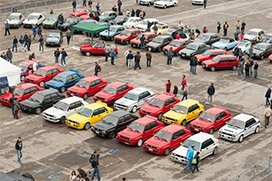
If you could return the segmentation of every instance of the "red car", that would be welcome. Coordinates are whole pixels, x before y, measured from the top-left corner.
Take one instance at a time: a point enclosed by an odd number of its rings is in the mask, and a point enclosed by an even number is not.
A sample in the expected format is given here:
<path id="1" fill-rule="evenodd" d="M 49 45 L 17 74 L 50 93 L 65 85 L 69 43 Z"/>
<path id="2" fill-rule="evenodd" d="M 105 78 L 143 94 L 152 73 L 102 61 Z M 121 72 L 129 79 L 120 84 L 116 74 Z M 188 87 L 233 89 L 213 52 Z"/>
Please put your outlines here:
<path id="1" fill-rule="evenodd" d="M 145 116 L 134 121 L 125 129 L 119 132 L 116 137 L 116 140 L 122 143 L 132 146 L 136 146 L 141 147 L 144 141 L 145 141 L 150 138 L 158 131 L 164 127 L 163 123 L 157 120 L 157 118 L 149 116 Z"/>
<path id="2" fill-rule="evenodd" d="M 138 36 L 130 41 L 132 47 L 136 48 L 140 48 L 140 42 L 141 44 L 140 39 L 141 38 L 143 34 L 145 38 L 145 44 L 153 40 L 154 37 L 155 39 L 156 35 L 154 32 L 145 32 L 138 35 Z"/>
<path id="3" fill-rule="evenodd" d="M 94 95 L 94 101 L 100 101 L 106 103 L 108 104 L 106 105 L 112 106 L 116 100 L 117 100 L 124 96 L 128 91 L 133 89 L 133 87 L 129 84 L 121 82 L 112 82 L 105 87 L 99 92 Z"/>
<path id="4" fill-rule="evenodd" d="M 175 124 L 173 124 L 165 127 L 158 131 L 154 136 L 149 139 L 144 143 L 143 147 L 145 151 L 150 152 L 157 155 L 163 155 L 167 156 L 170 152 L 180 146 L 180 143 L 184 142 L 185 140 L 191 136 L 191 132 L 183 126 Z"/>
<path id="5" fill-rule="evenodd" d="M 236 70 L 237 66 L 238 68 L 239 63 L 238 59 L 233 55 L 219 55 L 217 56 L 211 60 L 204 61 L 202 64 L 202 67 L 207 70 L 216 71 L 214 70 L 231 69 Z"/>
<path id="6" fill-rule="evenodd" d="M 77 8 L 75 11 L 71 11 L 70 13 L 70 16 L 77 17 L 81 17 L 83 15 L 88 15 L 89 11 L 89 10 L 83 7 L 81 7 Z"/>
<path id="7" fill-rule="evenodd" d="M 34 72 L 33 74 L 29 75 L 25 78 L 25 82 L 28 83 L 33 83 L 39 85 L 40 87 L 44 87 L 45 83 L 46 82 L 52 79 L 58 74 L 63 71 L 60 67 L 56 66 L 44 66 L 46 67 L 42 67 Z"/>
<path id="8" fill-rule="evenodd" d="M 24 100 L 27 99 L 31 96 L 38 91 L 40 91 L 44 89 L 35 84 L 29 83 L 23 83 L 25 84 L 20 84 L 16 86 L 13 92 L 14 93 L 14 97 L 18 99 L 19 103 L 20 102 Z M 8 92 L 9 93 L 2 94 L 0 97 L 0 103 L 5 106 L 9 106 L 10 108 L 10 98 L 12 97 L 12 93 Z"/>
<path id="9" fill-rule="evenodd" d="M 120 34 L 115 36 L 114 38 L 114 42 L 120 44 L 129 44 L 131 40 L 137 37 L 141 32 L 139 29 L 127 29 L 123 31 Z"/>
<path id="10" fill-rule="evenodd" d="M 26 60 L 20 63 L 19 66 L 21 69 L 21 81 L 24 81 L 25 77 L 29 75 L 31 73 L 33 73 L 33 65 L 36 61 L 37 65 L 36 69 L 37 68 L 39 68 L 45 66 L 41 63 L 39 62 L 41 61 L 34 59 L 30 60 Z"/>
<path id="11" fill-rule="evenodd" d="M 229 53 L 225 50 L 219 49 L 209 49 L 211 50 L 207 50 L 202 54 L 197 55 L 194 57 L 196 57 L 199 64 L 203 64 L 201 63 L 208 60 L 211 60 L 218 55 L 225 55 Z"/>
<path id="12" fill-rule="evenodd" d="M 180 40 L 175 39 L 174 40 L 169 43 L 171 44 L 166 45 L 163 49 L 164 54 L 167 55 L 167 53 L 170 49 L 172 46 L 172 50 L 175 55 L 177 55 L 179 51 L 186 47 L 190 42 L 188 39 L 178 39 Z"/>
<path id="13" fill-rule="evenodd" d="M 191 131 L 198 132 L 203 132 L 213 134 L 215 130 L 218 130 L 225 125 L 227 121 L 229 121 L 232 117 L 231 113 L 224 108 L 220 107 L 212 107 L 201 114 L 198 118 L 191 122 L 189 126 L 191 130 Z"/>
<path id="14" fill-rule="evenodd" d="M 172 94 L 167 93 L 163 93 L 154 97 L 149 103 L 143 106 L 139 109 L 139 112 L 140 116 L 150 115 L 156 117 L 160 120 L 161 120 L 163 114 L 170 110 L 173 106 L 179 102 L 181 101 Z"/>
<path id="15" fill-rule="evenodd" d="M 86 44 L 82 45 L 80 49 L 81 53 L 87 56 L 94 55 L 105 55 L 105 48 L 107 45 L 103 42 L 97 41 L 99 42 L 95 42 L 92 46 L 91 44 Z M 118 53 L 118 49 L 116 45 L 111 45 L 110 48 L 112 48 L 116 53 L 116 54 Z"/>
<path id="16" fill-rule="evenodd" d="M 75 85 L 71 87 L 67 90 L 67 94 L 71 96 L 73 95 L 76 96 L 83 98 L 86 100 L 88 97 L 92 96 L 103 89 L 107 84 L 107 82 L 103 79 L 97 76 L 92 76 L 90 77 L 86 77 L 82 79 Z"/>
<path id="17" fill-rule="evenodd" d="M 270 62 L 271 64 L 272 62 L 272 53 L 268 58 Z"/>

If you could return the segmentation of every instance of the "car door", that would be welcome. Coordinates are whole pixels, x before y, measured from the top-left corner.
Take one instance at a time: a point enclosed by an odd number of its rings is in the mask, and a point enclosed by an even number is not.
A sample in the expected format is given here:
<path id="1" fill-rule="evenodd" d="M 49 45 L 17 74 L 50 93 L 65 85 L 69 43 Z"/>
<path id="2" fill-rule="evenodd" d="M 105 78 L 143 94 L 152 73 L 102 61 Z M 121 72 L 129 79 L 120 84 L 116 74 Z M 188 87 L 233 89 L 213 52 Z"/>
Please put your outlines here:
<path id="1" fill-rule="evenodd" d="M 146 140 L 150 138 L 154 135 L 153 130 L 154 126 L 155 126 L 153 122 L 149 122 L 151 123 L 148 123 L 145 127 L 143 135 L 143 140 Z"/>
<path id="2" fill-rule="evenodd" d="M 44 97 L 42 104 L 41 102 L 41 109 L 44 110 L 52 106 L 54 103 L 52 99 L 51 94 L 47 95 Z"/>
<path id="3" fill-rule="evenodd" d="M 195 110 L 194 105 L 192 105 L 188 107 L 187 118 L 186 117 L 187 122 L 193 119 L 194 118 Z"/>
<path id="4" fill-rule="evenodd" d="M 164 113 L 170 110 L 172 106 L 171 102 L 172 104 L 174 101 L 174 99 L 172 98 L 168 98 L 170 99 L 165 100 L 164 106 L 162 110 L 162 113 Z"/>
<path id="5" fill-rule="evenodd" d="M 38 89 L 36 86 L 34 86 L 30 88 L 30 93 L 26 96 L 26 100 L 27 99 L 39 90 Z"/>
<path id="6" fill-rule="evenodd" d="M 66 116 L 69 116 L 75 113 L 76 110 L 84 106 L 82 102 L 81 101 L 77 101 L 72 103 L 69 105 L 69 108 L 66 114 Z"/>
<path id="7" fill-rule="evenodd" d="M 95 80 L 91 82 L 89 87 L 88 90 L 88 95 L 91 96 L 92 96 L 101 90 L 100 88 L 99 90 L 99 86 L 96 81 L 97 80 Z"/>
<path id="8" fill-rule="evenodd" d="M 180 143 L 184 141 L 183 138 L 183 136 L 185 133 L 183 129 L 178 131 L 174 133 L 173 132 L 172 139 L 172 140 L 170 144 L 170 150 L 172 150 L 178 147 L 179 147 Z"/>
<path id="9" fill-rule="evenodd" d="M 32 91 L 31 93 L 31 88 L 27 88 L 26 90 L 25 88 L 23 95 L 22 96 L 22 100 L 28 99 L 32 94 L 31 95 Z"/>
<path id="10" fill-rule="evenodd" d="M 215 146 L 215 142 L 210 138 L 209 138 L 203 142 L 201 146 L 201 159 L 202 159 L 212 154 L 213 150 Z"/>
<path id="11" fill-rule="evenodd" d="M 96 79 L 98 80 L 95 80 L 95 91 L 96 93 L 102 90 L 105 86 L 100 79 Z"/>
<path id="12" fill-rule="evenodd" d="M 117 99 L 119 99 L 119 98 L 123 97 L 123 95 L 129 91 L 128 86 L 127 85 L 124 85 L 120 86 L 117 90 Z"/>
<path id="13" fill-rule="evenodd" d="M 92 116 L 90 120 L 90 122 L 92 126 L 98 122 L 103 118 L 100 113 L 101 113 L 100 108 L 97 108 L 93 110 L 93 112 Z"/>
<path id="14" fill-rule="evenodd" d="M 139 108 L 143 106 L 148 100 L 148 98 L 150 95 L 151 94 L 147 91 L 143 92 L 139 95 L 138 106 L 137 104 L 138 108 Z"/>
<path id="15" fill-rule="evenodd" d="M 224 69 L 225 68 L 227 63 L 227 59 L 225 58 L 220 58 L 218 64 L 216 66 L 217 69 Z"/>
<path id="16" fill-rule="evenodd" d="M 51 102 L 52 100 L 52 105 L 56 103 L 60 100 L 61 100 L 61 96 L 57 93 L 53 93 L 52 95 L 51 93 L 51 100 L 52 98 Z"/>
<path id="17" fill-rule="evenodd" d="M 255 129 L 254 125 L 255 125 L 256 122 L 254 118 L 250 118 L 252 119 L 247 120 L 245 124 L 245 126 L 244 137 L 248 136 L 253 133 L 254 133 Z"/>
<path id="18" fill-rule="evenodd" d="M 220 113 L 221 120 L 219 121 L 218 122 L 216 130 L 217 128 L 217 130 L 224 126 L 226 123 L 227 122 L 230 120 L 230 117 L 228 117 L 227 113 L 224 111 Z"/>

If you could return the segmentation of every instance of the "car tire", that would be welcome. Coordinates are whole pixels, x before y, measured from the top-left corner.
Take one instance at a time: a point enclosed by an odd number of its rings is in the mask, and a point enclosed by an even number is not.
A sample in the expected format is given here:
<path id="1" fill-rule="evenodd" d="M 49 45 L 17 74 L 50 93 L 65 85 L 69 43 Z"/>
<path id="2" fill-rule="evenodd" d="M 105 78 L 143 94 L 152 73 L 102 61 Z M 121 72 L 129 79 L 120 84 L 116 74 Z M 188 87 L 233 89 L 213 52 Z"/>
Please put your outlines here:
<path id="1" fill-rule="evenodd" d="M 211 67 L 211 71 L 214 72 L 215 71 L 215 67 Z"/>
<path id="2" fill-rule="evenodd" d="M 254 133 L 257 133 L 255 134 L 259 133 L 259 126 L 257 126 Z"/>
<path id="3" fill-rule="evenodd" d="M 83 99 L 86 100 L 88 99 L 88 94 L 86 92 L 83 96 Z"/>
<path id="4" fill-rule="evenodd" d="M 186 120 L 184 119 L 181 123 L 182 126 L 186 126 Z"/>
<path id="5" fill-rule="evenodd" d="M 116 137 L 116 133 L 114 131 L 110 133 L 108 137 L 111 139 L 114 139 Z"/>
<path id="6" fill-rule="evenodd" d="M 175 8 L 176 4 L 176 3 L 174 3 L 173 5 Z"/>
<path id="7" fill-rule="evenodd" d="M 241 144 L 242 143 L 244 138 L 244 137 L 245 136 L 241 135 L 238 140 Z"/>
<path id="8" fill-rule="evenodd" d="M 151 2 L 150 3 L 149 1 L 148 6 L 151 6 Z"/>
<path id="9" fill-rule="evenodd" d="M 45 85 L 45 83 L 43 81 L 39 83 L 40 88 L 41 87 L 44 87 Z"/>
<path id="10" fill-rule="evenodd" d="M 25 76 L 21 76 L 20 80 L 21 78 L 21 82 L 23 82 L 25 80 Z"/>
<path id="11" fill-rule="evenodd" d="M 161 121 L 162 120 L 162 116 L 161 112 L 158 116 L 158 120 Z"/>
<path id="12" fill-rule="evenodd" d="M 64 93 L 66 90 L 66 88 L 65 87 L 61 87 L 60 89 L 60 93 Z"/>
<path id="13" fill-rule="evenodd" d="M 24 177 L 30 179 L 33 181 L 35 181 L 34 177 L 29 173 L 25 173 L 21 175 Z"/>
<path id="14" fill-rule="evenodd" d="M 213 134 L 214 132 L 214 128 L 212 128 L 209 130 L 209 134 Z"/>
<path id="15" fill-rule="evenodd" d="M 63 115 L 60 119 L 59 123 L 64 124 L 66 120 L 66 117 L 64 116 Z"/>
<path id="16" fill-rule="evenodd" d="M 234 65 L 232 69 L 234 70 L 232 71 L 234 71 L 238 70 L 237 69 L 236 65 L 235 67 Z"/>
<path id="17" fill-rule="evenodd" d="M 86 56 L 89 56 L 87 57 L 91 56 L 91 53 L 90 52 L 86 52 Z"/>
<path id="18" fill-rule="evenodd" d="M 165 5 L 164 8 L 165 9 L 168 7 Z"/>
<path id="19" fill-rule="evenodd" d="M 143 145 L 143 140 L 141 139 L 140 138 L 137 142 L 137 146 L 140 147 Z"/>
<path id="20" fill-rule="evenodd" d="M 164 155 L 167 156 L 169 155 L 170 151 L 169 147 L 168 149 L 167 147 L 164 152 Z"/>
<path id="21" fill-rule="evenodd" d="M 261 55 L 260 59 L 263 60 L 264 59 L 264 55 Z"/>
<path id="22" fill-rule="evenodd" d="M 131 112 L 134 113 L 137 111 L 137 106 L 133 106 Z"/>
<path id="23" fill-rule="evenodd" d="M 86 130 L 89 130 L 90 128 L 90 123 L 86 123 L 84 126 L 85 131 Z"/>
<path id="24" fill-rule="evenodd" d="M 218 153 L 218 147 L 215 147 L 213 151 L 213 155 L 217 155 Z"/>
<path id="25" fill-rule="evenodd" d="M 36 108 L 35 110 L 35 114 L 39 115 L 42 111 L 41 112 L 41 108 Z"/>

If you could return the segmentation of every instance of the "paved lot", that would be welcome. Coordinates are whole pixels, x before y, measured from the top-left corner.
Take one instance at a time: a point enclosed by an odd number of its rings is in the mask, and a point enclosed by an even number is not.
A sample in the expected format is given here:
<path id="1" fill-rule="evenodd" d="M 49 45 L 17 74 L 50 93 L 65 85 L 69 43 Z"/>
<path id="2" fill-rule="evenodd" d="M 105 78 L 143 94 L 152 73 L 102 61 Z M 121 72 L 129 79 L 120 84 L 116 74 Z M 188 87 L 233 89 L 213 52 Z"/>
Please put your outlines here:
<path id="1" fill-rule="evenodd" d="M 184 166 L 173 162 L 167 157 L 160 157 L 145 153 L 141 148 L 133 148 L 118 143 L 114 140 L 103 139 L 95 136 L 91 131 L 79 131 L 67 128 L 63 125 L 49 123 L 43 120 L 37 115 L 20 114 L 20 120 L 13 120 L 8 108 L 0 106 L 0 171 L 9 171 L 15 169 L 32 173 L 38 181 L 53 180 L 60 181 L 67 180 L 67 175 L 74 169 L 81 167 L 87 170 L 90 166 L 87 160 L 94 149 L 99 149 L 102 155 L 101 164 L 101 173 L 104 180 L 120 180 L 124 175 L 130 180 L 142 180 L 147 181 L 156 180 L 160 181 L 171 180 L 229 180 L 236 175 L 249 169 L 255 163 L 262 160 L 271 154 L 272 143 L 271 136 L 271 128 L 266 130 L 262 129 L 258 135 L 254 135 L 247 139 L 241 144 L 232 143 L 220 140 L 220 153 L 216 156 L 209 157 L 200 163 L 200 172 L 193 175 L 189 174 L 181 174 L 177 169 Z M 142 71 L 127 70 L 124 66 L 124 58 L 123 53 L 128 47 L 119 45 L 120 51 L 114 67 L 107 63 L 103 62 L 103 57 L 85 57 L 80 54 L 78 47 L 84 40 L 85 36 L 79 35 L 74 37 L 72 45 L 62 44 L 69 54 L 68 66 L 80 70 L 87 76 L 93 74 L 93 66 L 95 61 L 101 62 L 102 70 L 100 75 L 110 82 L 120 80 L 131 83 L 134 87 L 143 86 L 151 88 L 156 92 L 164 91 L 166 79 L 170 79 L 173 84 L 180 85 L 182 74 L 186 74 L 189 85 L 189 97 L 200 100 L 206 97 L 206 91 L 210 82 L 214 82 L 216 89 L 216 94 L 214 100 L 214 105 L 226 106 L 234 115 L 240 112 L 254 114 L 262 120 L 264 107 L 264 94 L 267 88 L 271 83 L 271 65 L 266 60 L 260 61 L 260 78 L 256 80 L 237 77 L 236 72 L 232 71 L 208 72 L 199 67 L 196 77 L 188 73 L 188 61 L 175 58 L 173 66 L 166 66 L 166 57 L 160 53 L 153 54 L 152 68 L 145 68 L 145 58 L 142 58 Z M 180 20 L 185 24 L 190 24 L 194 27 L 202 29 L 204 25 L 211 31 L 215 30 L 216 21 L 229 21 L 232 33 L 237 18 L 247 21 L 247 28 L 259 27 L 271 32 L 272 6 L 270 0 L 231 0 L 209 0 L 208 9 L 204 10 L 199 6 L 192 6 L 189 1 L 181 0 L 179 6 L 165 10 L 141 6 L 140 8 L 147 12 L 147 17 L 154 17 L 173 26 Z M 36 52 L 37 58 L 48 64 L 53 64 L 53 48 L 46 48 L 44 53 L 39 53 L 35 42 L 31 50 Z M 23 138 L 24 146 L 22 167 L 16 162 L 14 145 L 18 135 Z M 0 35 L 0 50 L 6 49 L 11 42 L 11 38 Z M 28 53 L 22 52 L 13 54 L 15 64 L 28 57 Z M 70 3 L 60 6 L 56 6 L 56 11 L 68 13 L 71 8 Z M 134 0 L 125 0 L 123 9 L 135 7 Z M 30 33 L 30 29 L 11 30 L 12 35 L 19 35 L 25 32 Z M 102 9 L 109 9 L 114 1 L 110 0 L 108 4 L 102 2 Z M 272 180 L 266 175 L 258 176 L 257 180 Z M 47 9 L 43 8 L 42 12 L 47 13 L 54 7 L 48 7 Z M 87 102 L 92 102 L 91 97 Z M 249 180 L 245 176 L 244 180 Z"/>

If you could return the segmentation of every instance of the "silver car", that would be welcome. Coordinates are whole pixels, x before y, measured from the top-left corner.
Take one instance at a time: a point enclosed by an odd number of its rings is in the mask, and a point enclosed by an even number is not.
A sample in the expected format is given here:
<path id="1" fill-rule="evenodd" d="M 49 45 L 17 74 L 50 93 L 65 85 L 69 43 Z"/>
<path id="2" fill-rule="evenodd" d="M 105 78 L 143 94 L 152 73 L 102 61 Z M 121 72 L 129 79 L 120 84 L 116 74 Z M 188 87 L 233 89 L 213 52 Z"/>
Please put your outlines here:
<path id="1" fill-rule="evenodd" d="M 50 30 L 46 36 L 46 46 L 58 46 L 60 47 L 63 40 L 62 36 L 62 32 L 59 30 L 51 30 L 51 32 Z"/>
<path id="2" fill-rule="evenodd" d="M 19 28 L 23 23 L 24 19 L 24 15 L 21 13 L 11 13 L 7 19 L 8 22 L 11 28 Z"/>

